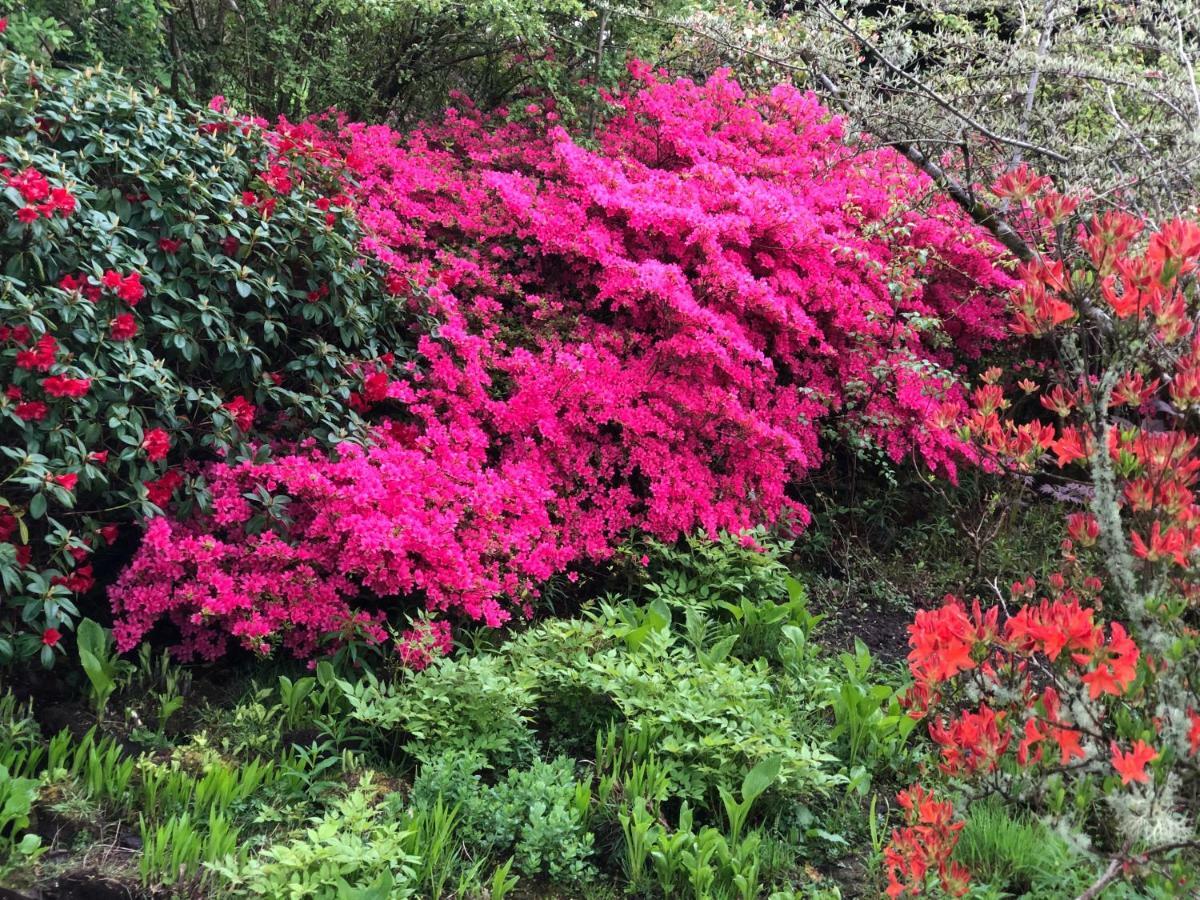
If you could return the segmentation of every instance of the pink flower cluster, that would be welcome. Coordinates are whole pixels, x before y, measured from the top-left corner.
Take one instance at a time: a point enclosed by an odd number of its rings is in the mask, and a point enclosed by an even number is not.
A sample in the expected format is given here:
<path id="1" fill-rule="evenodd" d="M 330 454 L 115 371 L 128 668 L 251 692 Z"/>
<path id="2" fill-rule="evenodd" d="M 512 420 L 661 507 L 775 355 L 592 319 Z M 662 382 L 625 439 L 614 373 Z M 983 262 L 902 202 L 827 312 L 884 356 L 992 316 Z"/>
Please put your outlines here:
<path id="1" fill-rule="evenodd" d="M 420 671 L 428 667 L 435 659 L 446 656 L 451 650 L 453 645 L 449 621 L 419 621 L 412 627 L 402 632 L 396 643 L 396 656 L 404 667 L 414 671 Z"/>
<path id="2" fill-rule="evenodd" d="M 209 520 L 154 524 L 138 557 L 113 591 L 122 646 L 130 646 L 164 614 L 184 626 L 194 650 L 211 656 L 231 633 L 251 644 L 276 633 L 301 653 L 359 604 L 389 605 L 407 594 L 495 625 L 524 608 L 540 582 L 581 559 L 605 557 L 631 527 L 667 540 L 697 527 L 712 531 L 785 518 L 803 524 L 808 513 L 788 498 L 789 486 L 821 464 L 821 429 L 838 428 L 869 438 L 897 461 L 910 453 L 950 476 L 970 452 L 954 430 L 966 407 L 955 369 L 1005 333 L 1004 296 L 1013 282 L 997 265 L 1001 250 L 894 151 L 853 151 L 843 140 L 843 125 L 810 95 L 783 85 L 764 95 L 747 95 L 722 72 L 703 84 L 668 82 L 635 66 L 636 91 L 609 99 L 610 114 L 590 150 L 554 124 L 553 102 L 485 118 L 468 105 L 411 134 L 338 120 L 278 125 L 279 153 L 303 153 L 346 175 L 346 201 L 369 235 L 364 247 L 389 265 L 388 290 L 404 298 L 421 328 L 407 381 L 394 382 L 365 366 L 358 408 L 398 417 L 368 449 L 345 447 L 331 460 L 316 452 L 209 470 L 216 512 Z M 248 494 L 258 489 L 290 498 L 289 522 L 250 536 Z"/>
<path id="3" fill-rule="evenodd" d="M 443 434 L 407 444 L 381 431 L 372 447 L 344 444 L 332 461 L 322 449 L 278 457 L 268 463 L 215 466 L 208 470 L 213 512 L 209 519 L 189 523 L 160 518 L 150 522 L 139 554 L 110 592 L 119 623 L 114 631 L 121 649 L 134 648 L 162 616 L 170 617 L 184 634 L 183 655 L 221 656 L 231 635 L 253 650 L 278 640 L 299 657 L 313 654 L 326 634 L 343 630 L 352 617 L 349 604 L 364 605 L 364 592 L 380 601 L 419 593 L 433 610 L 455 609 L 495 627 L 510 617 L 503 598 L 523 598 L 577 555 L 550 519 L 551 492 L 535 471 L 516 465 L 497 468 L 480 464 L 479 454 Z M 250 522 L 263 511 L 248 498 L 260 486 L 290 498 L 284 537 L 273 528 L 252 533 Z M 370 634 L 376 641 L 385 635 L 376 627 Z"/>

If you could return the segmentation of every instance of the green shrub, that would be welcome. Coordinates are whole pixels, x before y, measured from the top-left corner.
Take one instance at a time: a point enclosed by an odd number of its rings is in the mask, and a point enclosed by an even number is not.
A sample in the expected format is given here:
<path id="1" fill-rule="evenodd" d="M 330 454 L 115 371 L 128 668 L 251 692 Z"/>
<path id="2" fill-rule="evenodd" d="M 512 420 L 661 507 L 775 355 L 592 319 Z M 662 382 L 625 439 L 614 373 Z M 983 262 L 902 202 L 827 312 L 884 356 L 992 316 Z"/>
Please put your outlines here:
<path id="1" fill-rule="evenodd" d="M 13 776 L 4 765 L 0 765 L 0 875 L 4 872 L 10 856 L 29 861 L 41 852 L 40 841 L 37 835 L 20 833 L 28 826 L 33 803 L 37 796 L 39 784 L 38 780 Z"/>
<path id="2" fill-rule="evenodd" d="M 688 606 L 696 604 L 714 606 L 723 603 L 739 604 L 742 599 L 757 605 L 766 605 L 787 597 L 782 589 L 791 574 L 781 559 L 792 543 L 774 539 L 762 528 L 739 535 L 722 533 L 715 539 L 695 535 L 675 546 L 654 542 L 650 543 L 649 564 L 645 567 L 641 592 L 648 598 L 661 598 L 672 605 Z"/>
<path id="3" fill-rule="evenodd" d="M 409 833 L 399 820 L 387 818 L 384 808 L 374 804 L 370 784 L 362 784 L 323 815 L 313 818 L 308 826 L 275 843 L 242 864 L 229 860 L 213 868 L 228 881 L 230 891 L 239 896 L 310 898 L 321 900 L 358 896 L 401 898 L 412 896 L 419 858 L 409 850 Z"/>
<path id="4" fill-rule="evenodd" d="M 152 515 L 176 497 L 183 511 L 209 500 L 189 460 L 236 458 L 256 442 L 303 437 L 329 443 L 361 435 L 363 422 L 351 408 L 351 395 L 362 385 L 361 360 L 385 368 L 394 361 L 385 354 L 402 348 L 403 311 L 383 289 L 379 272 L 355 252 L 361 235 L 336 204 L 336 176 L 299 148 L 275 154 L 263 129 L 224 113 L 186 108 L 102 71 L 65 72 L 40 68 L 10 53 L 0 61 L 0 206 L 0 387 L 0 595 L 0 661 L 39 654 L 50 665 L 61 633 L 78 615 L 74 599 L 94 584 L 88 554 L 116 539 L 114 526 Z M 261 503 L 251 528 L 264 529 L 287 514 L 281 500 Z M 41 214 L 35 197 L 47 190 L 59 191 Z"/>
<path id="5" fill-rule="evenodd" d="M 502 769 L 535 758 L 534 739 L 528 721 L 537 699 L 533 674 L 514 671 L 502 654 L 442 659 L 402 683 L 383 682 L 369 675 L 355 683 L 339 682 L 348 703 L 348 716 L 372 730 L 376 745 L 387 750 L 404 738 L 403 750 L 416 758 L 427 761 L 451 752 L 478 752 L 491 768 Z"/>
<path id="6" fill-rule="evenodd" d="M 672 630 L 669 610 L 661 603 L 647 607 L 603 605 L 586 618 L 543 621 L 490 653 L 441 660 L 423 672 L 393 685 L 368 675 L 356 683 L 341 682 L 351 717 L 373 729 L 376 747 L 405 739 L 404 750 L 427 764 L 448 753 L 476 754 L 494 771 L 528 763 L 538 755 L 530 719 L 536 710 L 538 730 L 545 732 L 551 750 L 583 755 L 595 747 L 596 736 L 615 723 L 620 725 L 621 740 L 653 748 L 667 773 L 670 793 L 717 808 L 719 788 L 736 788 L 745 772 L 766 758 L 779 757 L 782 769 L 776 791 L 782 795 L 819 794 L 843 780 L 831 770 L 835 759 L 826 749 L 828 729 L 812 711 L 822 694 L 795 674 L 773 669 L 763 657 L 744 662 L 730 655 L 728 645 L 695 647 Z"/>
<path id="7" fill-rule="evenodd" d="M 688 0 L 655 0 L 634 16 L 618 15 L 597 0 L 513 0 L 461 3 L 438 0 L 287 0 L 191 0 L 185 5 L 166 0 L 26 0 L 19 2 L 10 27 L 20 35 L 50 35 L 45 44 L 30 39 L 29 50 L 53 50 L 57 59 L 81 66 L 100 61 L 129 70 L 138 80 L 204 99 L 221 92 L 265 115 L 320 113 L 332 106 L 371 120 L 424 116 L 441 110 L 450 90 L 461 90 L 483 103 L 498 104 L 529 85 L 552 88 L 565 99 L 590 96 L 577 81 L 584 72 L 608 85 L 623 74 L 628 56 L 646 58 L 671 39 L 670 17 L 694 5 Z M 604 29 L 604 52 L 595 59 L 598 30 Z"/>
<path id="8" fill-rule="evenodd" d="M 169 84 L 170 38 L 170 16 L 173 0 L 25 0 L 23 7 L 11 18 L 10 27 L 17 34 L 30 33 L 48 37 L 48 40 L 20 44 L 22 50 L 31 53 L 53 52 L 57 59 L 83 65 L 102 62 L 113 68 L 121 67 L 135 72 L 140 81 L 165 87 Z"/>
<path id="9" fill-rule="evenodd" d="M 536 761 L 527 769 L 511 769 L 504 780 L 493 786 L 483 785 L 478 774 L 483 767 L 483 758 L 476 754 L 449 753 L 424 763 L 414 782 L 411 800 L 414 809 L 427 814 L 442 804 L 458 812 L 456 834 L 476 858 L 501 858 L 512 853 L 516 870 L 529 877 L 547 876 L 559 884 L 578 883 L 590 880 L 596 872 L 589 860 L 595 837 L 585 828 L 592 795 L 587 785 L 576 781 L 573 761 L 563 756 L 550 762 Z"/>
<path id="10" fill-rule="evenodd" d="M 419 811 L 433 810 L 439 801 L 458 812 L 457 834 L 475 856 L 490 855 L 506 846 L 512 846 L 512 826 L 504 820 L 503 813 L 493 801 L 490 787 L 482 782 L 480 774 L 487 766 L 486 759 L 477 752 L 449 752 L 423 762 L 414 780 L 410 798 L 412 806 Z"/>
<path id="11" fill-rule="evenodd" d="M 189 812 L 171 815 L 155 826 L 140 820 L 139 831 L 142 847 L 138 863 L 139 872 L 145 885 L 171 885 L 205 880 L 209 873 L 203 867 L 238 854 L 239 831 L 226 815 L 213 810 L 206 820 L 196 818 Z"/>
<path id="12" fill-rule="evenodd" d="M 543 715 L 552 722 L 562 713 L 565 702 L 577 707 L 574 717 L 599 721 L 611 713 L 633 734 L 647 733 L 666 769 L 674 796 L 716 804 L 718 787 L 739 785 L 744 772 L 768 757 L 779 756 L 782 766 L 778 791 L 793 795 L 823 791 L 837 782 L 828 765 L 834 761 L 819 731 L 812 729 L 804 705 L 805 694 L 788 676 L 773 670 L 763 658 L 743 662 L 729 655 L 691 647 L 671 630 L 669 613 L 660 605 L 644 608 L 603 606 L 591 618 L 542 622 L 501 649 L 517 672 L 535 678 L 544 703 Z M 599 728 L 589 731 L 590 741 Z"/>
<path id="13" fill-rule="evenodd" d="M 45 745 L 39 725 L 34 717 L 31 705 L 19 704 L 11 692 L 5 691 L 0 694 L 0 765 L 5 766 L 12 776 L 31 776 L 36 774 L 45 754 Z"/>
<path id="14" fill-rule="evenodd" d="M 724 533 L 714 540 L 694 535 L 678 546 L 652 543 L 650 559 L 634 595 L 664 602 L 686 625 L 686 633 L 694 645 L 730 642 L 732 655 L 745 660 L 762 657 L 777 663 L 790 643 L 783 630 L 791 626 L 810 631 L 822 618 L 809 613 L 806 588 L 792 577 L 782 559 L 791 543 L 771 538 L 762 528 L 739 535 Z"/>
<path id="15" fill-rule="evenodd" d="M 545 874 L 558 883 L 576 883 L 586 881 L 594 876 L 594 869 L 587 860 L 592 851 L 594 838 L 584 827 L 590 803 L 590 790 L 576 783 L 572 761 L 562 756 L 550 762 L 537 761 L 528 770 L 511 770 L 506 780 L 491 791 L 502 820 L 512 829 L 516 869 L 529 877 Z"/>

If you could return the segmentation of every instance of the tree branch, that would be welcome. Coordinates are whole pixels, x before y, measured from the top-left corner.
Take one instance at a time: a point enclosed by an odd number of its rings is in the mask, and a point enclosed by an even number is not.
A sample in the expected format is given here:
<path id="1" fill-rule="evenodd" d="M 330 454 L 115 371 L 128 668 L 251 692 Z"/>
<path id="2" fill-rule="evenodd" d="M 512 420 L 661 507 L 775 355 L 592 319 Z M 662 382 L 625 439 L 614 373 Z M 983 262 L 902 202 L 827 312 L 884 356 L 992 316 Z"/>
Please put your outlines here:
<path id="1" fill-rule="evenodd" d="M 898 66 L 889 59 L 854 27 L 831 11 L 822 0 L 817 0 L 816 5 L 837 25 L 855 39 L 869 56 L 893 73 L 903 78 L 912 84 L 922 93 L 945 111 L 985 137 L 993 141 L 1041 155 L 1062 163 L 1068 162 L 1068 158 L 1061 153 L 1017 138 L 1008 137 L 994 132 L 960 110 L 931 89 L 920 79 Z"/>
<path id="2" fill-rule="evenodd" d="M 1096 900 L 1104 889 L 1122 875 L 1126 865 L 1137 865 L 1144 864 L 1152 858 L 1175 850 L 1200 848 L 1200 841 L 1184 841 L 1160 845 L 1142 853 L 1128 856 L 1132 843 L 1127 843 L 1118 856 L 1112 858 L 1104 873 L 1085 891 L 1078 896 L 1075 900 Z"/>

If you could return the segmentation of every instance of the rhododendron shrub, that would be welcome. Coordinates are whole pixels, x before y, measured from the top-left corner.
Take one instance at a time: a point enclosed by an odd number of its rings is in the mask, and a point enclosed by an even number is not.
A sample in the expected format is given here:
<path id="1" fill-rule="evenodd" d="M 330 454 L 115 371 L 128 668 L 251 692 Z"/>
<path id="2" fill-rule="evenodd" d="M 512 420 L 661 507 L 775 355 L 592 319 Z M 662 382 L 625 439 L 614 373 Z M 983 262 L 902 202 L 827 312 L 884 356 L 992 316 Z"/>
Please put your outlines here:
<path id="1" fill-rule="evenodd" d="M 41 638 L 70 628 L 81 596 L 93 588 L 95 553 L 116 541 L 121 526 L 156 514 L 176 500 L 182 510 L 206 501 L 195 463 L 249 451 L 265 454 L 264 442 L 313 435 L 331 445 L 364 430 L 349 401 L 369 374 L 385 370 L 406 339 L 399 307 L 382 292 L 381 268 L 358 256 L 359 234 L 335 179 L 254 124 L 218 109 L 196 112 L 141 92 L 108 75 L 43 71 L 12 55 L 0 60 L 0 516 L 0 661 L 36 654 L 50 664 L 58 646 Z"/>
<path id="2" fill-rule="evenodd" d="M 1200 849 L 1200 812 L 1194 800 L 1200 781 L 1200 621 L 1196 605 L 1200 515 L 1194 491 L 1200 461 L 1195 410 L 1200 403 L 1200 352 L 1194 325 L 1200 305 L 1195 277 L 1200 261 L 1200 225 L 1183 219 L 1154 226 L 1126 213 L 1111 212 L 1079 222 L 1077 200 L 1054 192 L 1047 181 L 1020 167 L 993 188 L 1021 217 L 1038 256 L 1023 268 L 1014 300 L 1014 333 L 1054 350 L 1011 372 L 989 371 L 973 395 L 967 425 L 985 464 L 998 470 L 1078 483 L 1083 501 L 1067 513 L 1062 546 L 1064 568 L 1040 594 L 1032 579 L 1014 584 L 1000 609 L 970 608 L 952 597 L 938 610 L 919 613 L 911 630 L 912 714 L 926 717 L 943 776 L 969 793 L 999 792 L 1097 836 L 1099 849 L 1116 857 L 1115 874 L 1129 872 Z"/>
<path id="3" fill-rule="evenodd" d="M 261 652 L 279 642 L 308 653 L 320 628 L 356 606 L 385 608 L 401 595 L 420 594 L 430 606 L 496 625 L 526 608 L 541 581 L 581 560 L 604 558 L 631 528 L 668 540 L 699 527 L 712 532 L 787 518 L 802 525 L 808 513 L 790 500 L 788 487 L 821 464 L 823 437 L 849 436 L 950 475 L 971 450 L 954 428 L 966 409 L 959 369 L 1004 332 L 1001 292 L 1010 287 L 997 246 L 890 149 L 857 155 L 843 144 L 843 125 L 809 95 L 787 87 L 749 97 L 723 73 L 705 83 L 669 82 L 635 67 L 633 92 L 614 98 L 592 144 L 585 146 L 561 128 L 550 99 L 487 118 L 465 102 L 442 121 L 406 136 L 386 128 L 336 120 L 278 125 L 279 138 L 339 172 L 367 237 L 364 247 L 388 267 L 388 286 L 423 326 L 403 379 L 375 372 L 353 399 L 362 410 L 392 413 L 371 450 L 343 452 L 326 464 L 308 455 L 208 472 L 229 508 L 161 527 L 113 592 L 124 647 L 167 615 L 190 635 L 185 652 L 218 653 L 229 633 Z M 246 528 L 270 497 L 287 499 L 289 519 L 247 541 Z M 298 612 L 311 603 L 322 611 L 310 619 Z"/>

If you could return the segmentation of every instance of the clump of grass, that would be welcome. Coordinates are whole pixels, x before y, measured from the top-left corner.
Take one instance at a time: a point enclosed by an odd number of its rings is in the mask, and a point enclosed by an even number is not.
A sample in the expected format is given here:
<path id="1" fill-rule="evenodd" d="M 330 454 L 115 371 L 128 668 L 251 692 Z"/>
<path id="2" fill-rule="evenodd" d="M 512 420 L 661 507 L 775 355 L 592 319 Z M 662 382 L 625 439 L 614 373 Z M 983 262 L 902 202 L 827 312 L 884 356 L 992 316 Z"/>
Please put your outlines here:
<path id="1" fill-rule="evenodd" d="M 955 851 L 955 858 L 971 871 L 973 881 L 987 884 L 1020 896 L 1035 893 L 1038 885 L 1047 883 L 1047 878 L 1065 869 L 1070 859 L 1070 851 L 1064 842 L 1041 822 L 1024 815 L 1011 813 L 993 798 L 971 805 Z"/>

